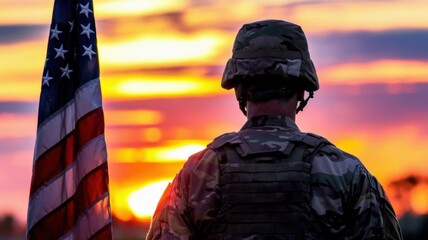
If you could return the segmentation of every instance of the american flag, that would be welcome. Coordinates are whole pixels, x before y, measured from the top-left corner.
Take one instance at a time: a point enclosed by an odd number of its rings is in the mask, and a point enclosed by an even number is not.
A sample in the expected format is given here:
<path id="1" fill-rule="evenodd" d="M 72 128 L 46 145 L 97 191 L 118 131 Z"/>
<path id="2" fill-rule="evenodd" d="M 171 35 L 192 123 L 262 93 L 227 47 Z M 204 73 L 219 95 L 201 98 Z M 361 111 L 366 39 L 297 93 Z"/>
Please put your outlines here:
<path id="1" fill-rule="evenodd" d="M 34 154 L 33 167 L 27 222 L 27 239 L 111 239 L 111 211 L 109 202 L 108 173 L 106 146 L 104 135 L 104 122 L 99 74 L 99 65 L 96 38 L 95 23 L 92 0 L 55 0 L 50 30 L 47 54 L 42 80 L 39 108 L 37 135 Z"/>

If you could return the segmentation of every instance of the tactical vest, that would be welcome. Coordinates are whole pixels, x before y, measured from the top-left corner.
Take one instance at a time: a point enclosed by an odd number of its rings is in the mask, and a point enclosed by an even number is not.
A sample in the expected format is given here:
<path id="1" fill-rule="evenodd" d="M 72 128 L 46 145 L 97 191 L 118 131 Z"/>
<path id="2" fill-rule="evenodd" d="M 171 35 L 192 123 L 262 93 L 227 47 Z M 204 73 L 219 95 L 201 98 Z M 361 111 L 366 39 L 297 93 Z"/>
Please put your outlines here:
<path id="1" fill-rule="evenodd" d="M 252 129 L 246 129 L 236 133 L 231 133 L 218 137 L 208 146 L 221 154 L 220 173 L 221 206 L 217 216 L 202 239 L 317 239 L 321 230 L 320 224 L 311 212 L 310 195 L 311 190 L 310 177 L 311 162 L 314 157 L 325 145 L 330 144 L 327 140 L 314 134 L 292 133 L 284 131 L 283 138 L 277 132 L 259 131 Z"/>

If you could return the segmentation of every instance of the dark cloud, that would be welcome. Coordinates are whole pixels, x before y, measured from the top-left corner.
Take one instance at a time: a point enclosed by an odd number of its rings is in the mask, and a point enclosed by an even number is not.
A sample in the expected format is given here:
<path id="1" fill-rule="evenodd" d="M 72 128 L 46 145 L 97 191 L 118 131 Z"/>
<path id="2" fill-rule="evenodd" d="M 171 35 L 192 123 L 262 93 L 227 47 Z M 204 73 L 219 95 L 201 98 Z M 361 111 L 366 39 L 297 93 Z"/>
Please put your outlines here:
<path id="1" fill-rule="evenodd" d="M 34 137 L 13 137 L 0 139 L 0 154 L 6 154 L 22 152 L 29 152 L 33 151 L 35 138 L 36 136 L 36 129 L 34 129 Z M 4 159 L 0 159 L 0 161 L 2 160 L 6 160 Z"/>
<path id="2" fill-rule="evenodd" d="M 428 61 L 428 33 L 428 29 L 420 30 L 395 30 L 376 32 L 359 31 L 355 32 L 340 32 L 324 33 L 321 35 L 308 35 L 311 54 L 317 66 L 326 66 L 341 63 L 371 61 L 381 59 L 394 59 L 417 60 Z"/>
<path id="3" fill-rule="evenodd" d="M 150 75 L 173 75 L 177 76 L 183 74 L 187 74 L 192 71 L 200 73 L 204 73 L 202 75 L 209 77 L 210 76 L 215 77 L 219 77 L 220 82 L 220 77 L 223 73 L 224 65 L 205 65 L 201 66 L 175 65 L 177 66 L 155 67 L 145 67 L 116 69 L 110 70 L 106 68 L 105 73 L 111 76 L 114 75 L 138 74 L 141 76 Z"/>
<path id="4" fill-rule="evenodd" d="M 428 184 L 428 177 L 424 176 L 409 175 L 409 176 L 390 182 L 389 185 L 393 187 L 401 187 L 410 188 L 418 185 L 423 183 Z"/>
<path id="5" fill-rule="evenodd" d="M 7 44 L 24 41 L 41 38 L 41 37 L 46 36 L 46 38 L 49 30 L 47 25 L 0 25 L 0 44 Z"/>
<path id="6" fill-rule="evenodd" d="M 17 114 L 24 113 L 24 114 L 29 113 L 37 113 L 38 106 L 38 102 L 29 102 L 11 101 L 0 101 L 0 114 L 3 113 L 13 113 Z"/>
<path id="7" fill-rule="evenodd" d="M 311 100 L 303 113 L 299 113 L 298 119 L 301 119 L 306 127 L 325 133 L 341 132 L 368 131 L 378 132 L 389 129 L 396 126 L 415 126 L 420 130 L 420 134 L 428 134 L 428 128 L 426 121 L 428 118 L 428 109 L 426 105 L 428 98 L 426 94 L 428 87 L 427 83 L 419 84 L 405 84 L 396 87 L 408 90 L 396 93 L 390 93 L 390 85 L 384 84 L 371 84 L 355 86 L 330 86 L 322 87 L 320 91 L 315 93 L 315 99 Z"/>

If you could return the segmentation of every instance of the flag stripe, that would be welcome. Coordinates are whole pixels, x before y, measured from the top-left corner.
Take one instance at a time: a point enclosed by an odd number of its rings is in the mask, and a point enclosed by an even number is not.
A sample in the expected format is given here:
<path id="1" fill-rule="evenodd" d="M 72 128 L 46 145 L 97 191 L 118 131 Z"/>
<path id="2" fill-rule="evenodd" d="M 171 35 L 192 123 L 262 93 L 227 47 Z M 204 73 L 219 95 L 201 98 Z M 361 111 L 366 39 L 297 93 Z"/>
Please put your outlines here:
<path id="1" fill-rule="evenodd" d="M 110 210 L 108 205 L 109 201 L 109 196 L 107 192 L 96 204 L 86 211 L 84 215 L 79 218 L 78 222 L 74 227 L 62 240 L 87 239 L 88 239 L 95 234 L 105 238 L 99 238 L 102 239 L 108 239 L 104 236 L 111 236 L 111 229 L 108 229 L 109 235 L 106 235 L 106 233 L 102 232 L 103 228 L 105 232 L 105 227 L 111 227 L 111 219 L 109 218 Z M 92 226 L 92 228 L 88 230 L 87 226 Z"/>
<path id="2" fill-rule="evenodd" d="M 85 178 L 85 175 L 106 162 L 107 159 L 105 146 L 104 135 L 99 136 L 87 144 L 78 155 L 74 164 L 61 175 L 45 187 L 41 188 L 30 200 L 28 212 L 29 216 L 27 220 L 27 225 L 31 228 L 42 218 L 72 197 L 75 193 L 80 181 Z M 68 182 L 69 184 L 64 188 L 63 182 Z M 52 193 L 58 193 L 56 197 L 52 197 Z"/>
<path id="3" fill-rule="evenodd" d="M 96 78 L 81 86 L 75 93 L 75 98 L 45 121 L 39 127 L 37 134 L 37 138 L 35 147 L 34 160 L 35 161 L 46 151 L 52 147 L 72 131 L 73 131 L 77 120 L 88 113 L 102 106 L 100 83 L 99 78 Z"/>
<path id="4" fill-rule="evenodd" d="M 106 203 L 108 207 L 108 198 L 102 196 L 104 195 L 108 196 L 108 188 L 106 182 L 108 172 L 107 167 L 107 163 L 104 163 L 83 178 L 79 184 L 76 193 L 59 207 L 52 211 L 33 226 L 29 228 L 28 239 L 57 239 L 59 238 L 71 230 L 80 217 L 84 217 L 87 214 L 101 215 L 104 218 L 109 218 L 109 208 L 103 209 L 99 208 L 100 206 L 104 207 Z M 99 214 L 99 212 L 91 211 L 93 205 L 98 207 L 94 208 L 108 212 L 104 214 Z M 103 200 L 101 205 L 97 205 L 96 204 L 100 198 Z M 90 225 L 86 225 L 86 227 L 90 226 L 91 231 L 94 227 Z M 99 230 L 95 228 L 94 233 Z"/>
<path id="5" fill-rule="evenodd" d="M 57 144 L 39 158 L 34 164 L 34 171 L 39 173 L 33 177 L 33 181 L 30 193 L 30 198 L 44 185 L 53 178 L 65 170 L 68 166 L 74 162 L 80 149 L 92 139 L 104 133 L 104 120 L 102 108 L 99 108 L 84 116 L 77 122 L 75 130 L 74 130 Z"/>
<path id="6" fill-rule="evenodd" d="M 110 239 L 112 238 L 111 223 L 112 225 L 111 220 L 109 223 L 96 233 L 92 235 L 92 237 L 88 239 L 91 240 L 101 240 Z"/>

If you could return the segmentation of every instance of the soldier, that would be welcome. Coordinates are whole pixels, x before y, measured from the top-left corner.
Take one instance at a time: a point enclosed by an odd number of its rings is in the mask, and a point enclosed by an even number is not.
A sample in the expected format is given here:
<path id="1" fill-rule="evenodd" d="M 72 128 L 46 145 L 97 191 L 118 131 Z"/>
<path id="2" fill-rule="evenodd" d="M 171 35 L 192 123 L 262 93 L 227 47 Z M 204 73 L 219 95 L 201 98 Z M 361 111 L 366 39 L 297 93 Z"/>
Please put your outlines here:
<path id="1" fill-rule="evenodd" d="M 204 150 L 191 156 L 162 197 L 155 212 L 147 239 L 373 239 L 402 239 L 400 228 L 393 209 L 382 187 L 357 158 L 339 149 L 324 138 L 314 134 L 301 132 L 295 123 L 296 112 L 301 111 L 319 87 L 316 71 L 309 55 L 306 38 L 300 26 L 280 20 L 266 20 L 243 25 L 238 33 L 233 48 L 233 55 L 226 65 L 221 84 L 224 89 L 234 89 L 240 108 L 248 119 L 240 131 L 225 134 L 218 137 Z M 309 96 L 304 100 L 304 91 L 309 92 Z"/>

